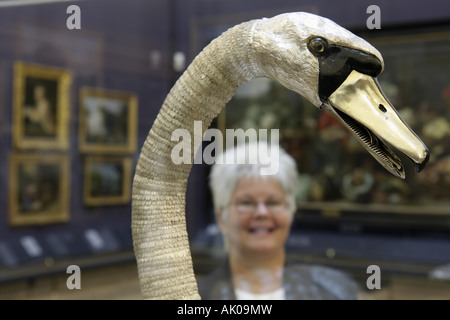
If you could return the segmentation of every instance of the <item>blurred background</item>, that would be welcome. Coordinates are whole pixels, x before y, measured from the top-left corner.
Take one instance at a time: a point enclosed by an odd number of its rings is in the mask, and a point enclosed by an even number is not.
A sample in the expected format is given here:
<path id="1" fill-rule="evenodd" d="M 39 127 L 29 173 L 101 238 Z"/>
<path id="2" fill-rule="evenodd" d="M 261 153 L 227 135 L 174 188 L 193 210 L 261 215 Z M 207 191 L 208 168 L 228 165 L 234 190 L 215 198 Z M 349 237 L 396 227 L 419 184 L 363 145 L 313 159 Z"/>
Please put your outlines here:
<path id="1" fill-rule="evenodd" d="M 406 121 L 431 150 L 429 166 L 418 175 L 406 158 L 406 180 L 391 177 L 356 141 L 303 98 L 266 79 L 253 80 L 241 87 L 212 126 L 221 130 L 236 128 L 279 128 L 282 146 L 297 160 L 300 173 L 297 211 L 291 235 L 287 242 L 288 258 L 293 261 L 324 264 L 351 273 L 361 286 L 361 299 L 450 299 L 450 3 L 444 0 L 371 1 L 287 0 L 144 0 L 26 1 L 0 1 L 0 299 L 141 299 L 131 234 L 131 184 L 140 150 L 160 107 L 173 84 L 203 47 L 230 27 L 244 21 L 294 11 L 305 11 L 328 17 L 373 44 L 385 58 L 385 70 L 379 78 L 383 90 Z M 200 275 L 208 272 L 224 259 L 222 240 L 214 221 L 211 197 L 207 184 L 209 165 L 193 165 L 188 185 L 186 212 L 195 272 Z M 81 290 L 70 290 L 66 285 L 69 265 L 78 265 L 81 271 Z M 370 265 L 379 265 L 381 272 L 381 289 L 368 290 L 366 282 Z M 374 4 L 379 8 L 379 17 L 367 9 Z"/>

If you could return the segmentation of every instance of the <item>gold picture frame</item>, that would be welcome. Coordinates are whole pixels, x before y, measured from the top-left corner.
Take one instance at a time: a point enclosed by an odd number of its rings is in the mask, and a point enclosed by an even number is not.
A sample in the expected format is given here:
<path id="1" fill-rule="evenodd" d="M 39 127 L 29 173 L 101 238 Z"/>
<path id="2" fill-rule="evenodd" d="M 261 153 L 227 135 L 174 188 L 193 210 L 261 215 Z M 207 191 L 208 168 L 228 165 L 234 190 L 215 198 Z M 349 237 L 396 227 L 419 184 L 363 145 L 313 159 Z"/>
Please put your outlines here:
<path id="1" fill-rule="evenodd" d="M 88 206 L 115 205 L 126 204 L 131 201 L 132 167 L 132 157 L 109 156 L 91 155 L 85 157 L 84 168 L 84 204 Z"/>
<path id="2" fill-rule="evenodd" d="M 15 153 L 11 153 L 9 159 L 10 163 L 9 196 L 9 223 L 13 226 L 36 225 L 46 225 L 46 224 L 67 222 L 70 216 L 69 209 L 70 161 L 67 155 L 59 154 L 45 155 L 41 154 Z"/>
<path id="3" fill-rule="evenodd" d="M 13 142 L 13 146 L 18 149 L 44 149 L 67 150 L 69 146 L 69 139 L 68 135 L 69 131 L 70 103 L 71 74 L 68 70 L 47 66 L 16 61 L 14 65 L 13 96 L 13 128 L 12 132 Z"/>
<path id="4" fill-rule="evenodd" d="M 107 90 L 98 88 L 83 87 L 80 91 L 79 133 L 79 145 L 80 151 L 88 153 L 132 153 L 136 151 L 137 145 L 137 117 L 138 99 L 135 94 L 127 92 Z"/>
<path id="5" fill-rule="evenodd" d="M 279 144 L 295 158 L 299 170 L 301 187 L 297 196 L 297 216 L 316 219 L 318 215 L 328 219 L 344 218 L 350 221 L 384 223 L 422 223 L 442 225 L 441 221 L 450 215 L 450 208 L 448 204 L 448 191 L 450 187 L 450 150 L 448 142 L 450 135 L 450 87 L 446 70 L 450 70 L 450 32 L 437 28 L 428 29 L 417 28 L 406 34 L 397 30 L 386 30 L 381 33 L 367 33 L 363 30 L 361 36 L 376 47 L 383 55 L 385 65 L 389 65 L 377 79 L 385 93 L 401 115 L 430 149 L 431 157 L 425 171 L 417 174 L 408 158 L 400 154 L 407 171 L 405 181 L 394 177 L 375 161 L 372 157 L 346 129 L 335 126 L 326 113 L 319 110 L 303 97 L 266 78 L 254 79 L 242 85 L 218 116 L 214 123 L 225 139 L 227 129 L 268 129 L 279 129 Z M 194 48 L 199 51 L 233 24 L 234 16 L 212 16 L 193 22 Z M 365 192 L 354 196 L 358 183 L 370 185 Z M 353 218 L 360 213 L 364 213 L 364 217 Z"/>

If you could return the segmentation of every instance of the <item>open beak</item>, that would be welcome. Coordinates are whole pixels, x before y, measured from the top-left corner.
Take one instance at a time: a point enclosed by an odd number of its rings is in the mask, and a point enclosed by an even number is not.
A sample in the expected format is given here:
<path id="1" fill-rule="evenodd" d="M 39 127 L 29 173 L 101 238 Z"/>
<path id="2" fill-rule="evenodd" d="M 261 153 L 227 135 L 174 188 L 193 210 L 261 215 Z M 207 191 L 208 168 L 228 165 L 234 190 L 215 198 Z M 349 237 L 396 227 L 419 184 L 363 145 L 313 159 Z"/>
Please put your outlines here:
<path id="1" fill-rule="evenodd" d="M 429 151 L 422 141 L 400 117 L 398 113 L 385 96 L 376 78 L 358 72 L 353 70 L 345 81 L 328 98 L 321 107 L 336 118 L 355 135 L 372 156 L 392 174 L 403 179 L 405 178 L 405 170 L 399 158 L 385 143 L 387 143 L 410 158 L 415 164 L 417 173 L 421 171 L 429 160 Z"/>

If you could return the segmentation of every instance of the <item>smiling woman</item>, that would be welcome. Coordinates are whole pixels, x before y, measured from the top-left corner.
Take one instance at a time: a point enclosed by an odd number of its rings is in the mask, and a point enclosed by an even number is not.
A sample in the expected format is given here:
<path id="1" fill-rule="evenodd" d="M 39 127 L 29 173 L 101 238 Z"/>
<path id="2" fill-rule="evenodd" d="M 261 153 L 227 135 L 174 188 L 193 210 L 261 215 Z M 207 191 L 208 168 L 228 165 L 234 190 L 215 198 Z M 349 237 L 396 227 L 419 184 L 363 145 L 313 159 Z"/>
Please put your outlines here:
<path id="1" fill-rule="evenodd" d="M 272 299 L 276 300 L 293 299 L 356 299 L 358 290 L 356 283 L 347 275 L 339 271 L 322 266 L 302 265 L 286 265 L 285 243 L 288 238 L 296 206 L 295 198 L 298 181 L 296 164 L 293 158 L 277 145 L 268 146 L 270 153 L 280 154 L 277 158 L 279 170 L 274 175 L 261 175 L 261 163 L 249 163 L 250 155 L 256 153 L 264 142 L 253 143 L 242 144 L 225 152 L 224 159 L 235 160 L 213 165 L 210 178 L 210 186 L 212 190 L 216 220 L 223 236 L 228 255 L 227 263 L 207 276 L 198 279 L 199 293 L 203 299 L 236 299 L 241 300 Z"/>

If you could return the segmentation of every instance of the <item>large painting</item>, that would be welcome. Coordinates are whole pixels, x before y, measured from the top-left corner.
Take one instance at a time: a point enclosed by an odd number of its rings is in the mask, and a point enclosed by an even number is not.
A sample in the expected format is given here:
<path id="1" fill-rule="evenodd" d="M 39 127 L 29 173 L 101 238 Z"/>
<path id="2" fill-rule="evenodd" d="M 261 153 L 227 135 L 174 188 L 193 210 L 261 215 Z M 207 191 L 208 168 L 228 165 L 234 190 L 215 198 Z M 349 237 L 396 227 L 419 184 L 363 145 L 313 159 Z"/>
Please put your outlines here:
<path id="1" fill-rule="evenodd" d="M 444 216 L 450 214 L 449 197 L 450 183 L 450 83 L 448 76 L 450 69 L 450 32 L 425 32 L 413 34 L 378 33 L 372 38 L 366 34 L 362 35 L 382 53 L 386 68 L 378 78 L 384 92 L 401 115 L 431 150 L 431 160 L 423 172 L 417 174 L 411 161 L 400 154 L 406 170 L 406 179 L 402 180 L 393 176 L 375 161 L 352 135 L 331 116 L 313 106 L 309 101 L 271 80 L 264 78 L 253 80 L 241 86 L 218 118 L 217 124 L 226 139 L 226 129 L 279 129 L 279 143 L 296 159 L 300 174 L 297 200 L 300 214 L 318 213 L 326 217 L 336 218 L 345 215 L 351 219 L 357 218 L 358 222 L 375 217 L 374 223 L 384 221 L 389 223 L 396 214 L 407 214 L 409 221 L 420 221 L 412 217 L 436 217 L 438 222 Z M 228 28 L 228 23 L 210 21 L 198 25 L 197 48 L 202 48 L 212 39 Z M 361 212 L 368 213 L 361 217 Z"/>

